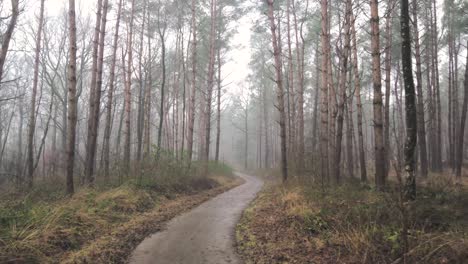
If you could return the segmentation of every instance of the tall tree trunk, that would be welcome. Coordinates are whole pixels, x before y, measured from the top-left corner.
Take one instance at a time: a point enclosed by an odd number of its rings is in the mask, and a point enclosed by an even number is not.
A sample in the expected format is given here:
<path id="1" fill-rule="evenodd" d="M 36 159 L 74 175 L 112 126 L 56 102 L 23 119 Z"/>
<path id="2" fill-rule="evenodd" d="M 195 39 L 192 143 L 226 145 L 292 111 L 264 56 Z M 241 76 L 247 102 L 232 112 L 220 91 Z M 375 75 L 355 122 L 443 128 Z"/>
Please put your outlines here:
<path id="1" fill-rule="evenodd" d="M 106 108 L 106 120 L 105 125 L 103 145 L 104 172 L 104 176 L 107 182 L 109 177 L 110 157 L 110 138 L 112 127 L 112 108 L 114 101 L 113 99 L 115 87 L 115 71 L 117 59 L 117 51 L 119 35 L 120 20 L 121 16 L 123 0 L 119 0 L 116 22 L 115 28 L 115 32 L 113 42 L 113 48 L 112 52 L 110 74 L 109 87 L 107 95 L 108 98 Z"/>
<path id="2" fill-rule="evenodd" d="M 339 100 L 337 104 L 337 130 L 335 146 L 336 146 L 334 157 L 335 166 L 333 166 L 334 170 L 334 177 L 337 184 L 339 184 L 341 179 L 340 175 L 341 161 L 342 143 L 343 133 L 344 111 L 347 95 L 346 91 L 348 63 L 350 42 L 350 20 L 351 14 L 352 4 L 351 0 L 347 0 L 346 3 L 345 26 L 344 29 L 345 38 L 345 42 L 341 59 L 341 70 L 339 84 Z"/>
<path id="3" fill-rule="evenodd" d="M 245 140 L 244 149 L 244 169 L 247 170 L 248 168 L 248 158 L 249 160 L 248 153 L 248 144 L 249 146 L 248 137 L 248 132 L 249 134 L 248 127 L 248 119 L 249 103 L 247 102 L 244 112 L 244 142 Z"/>
<path id="4" fill-rule="evenodd" d="M 209 59 L 208 71 L 207 84 L 207 89 L 205 109 L 205 138 L 203 154 L 203 159 L 205 163 L 205 173 L 209 172 L 208 171 L 208 164 L 210 148 L 211 124 L 211 119 L 212 97 L 214 82 L 214 74 L 216 42 L 216 28 L 217 6 L 217 0 L 211 0 L 211 25 L 210 36 Z"/>
<path id="5" fill-rule="evenodd" d="M 192 32 L 193 36 L 192 43 L 192 69 L 191 90 L 190 94 L 189 115 L 187 143 L 188 159 L 190 165 L 193 157 L 193 139 L 194 135 L 195 115 L 196 90 L 197 61 L 197 32 L 196 9 L 196 0 L 192 0 L 191 6 L 192 10 Z"/>
<path id="6" fill-rule="evenodd" d="M 2 143 L 0 155 L 0 164 L 2 164 L 3 159 L 5 151 L 6 146 L 8 141 L 12 121 L 15 115 L 16 106 L 14 106 L 12 110 L 6 126 L 6 130 L 4 138 Z M 1 136 L 0 138 L 2 138 Z"/>
<path id="7" fill-rule="evenodd" d="M 328 90 L 329 112 L 330 112 L 329 119 L 329 124 L 328 141 L 329 147 L 328 168 L 330 179 L 327 180 L 335 181 L 337 175 L 336 171 L 337 171 L 336 153 L 337 149 L 336 141 L 337 133 L 337 127 L 338 105 L 336 91 L 334 81 L 332 64 L 331 43 L 329 39 L 328 45 L 329 45 L 328 52 L 327 70 L 328 76 L 327 78 L 328 82 Z M 328 30 L 328 36 L 331 36 L 330 22 L 332 18 L 330 16 L 328 23 L 329 23 Z"/>
<path id="8" fill-rule="evenodd" d="M 263 103 L 262 101 L 263 111 L 263 119 L 265 130 L 265 136 L 264 141 L 265 139 L 265 145 L 264 166 L 266 169 L 270 168 L 270 152 L 273 148 L 272 149 L 270 145 L 269 128 L 269 115 L 267 97 L 267 86 L 263 85 L 262 94 Z M 264 61 L 263 59 L 262 57 L 262 61 Z"/>
<path id="9" fill-rule="evenodd" d="M 97 59 L 96 70 L 92 75 L 96 74 L 93 83 L 93 75 L 92 78 L 90 100 L 89 118 L 88 125 L 88 132 L 87 151 L 85 171 L 85 176 L 87 179 L 88 184 L 92 185 L 94 181 L 95 159 L 97 147 L 97 139 L 99 128 L 99 122 L 102 87 L 102 80 L 104 60 L 104 52 L 105 44 L 104 46 L 107 20 L 108 0 L 104 0 L 102 8 L 102 19 L 99 10 L 96 19 L 101 20 L 100 23 L 96 22 L 96 33 L 97 39 L 94 40 L 98 42 L 97 57 L 93 57 L 93 68 L 94 66 L 94 59 Z M 100 29 L 98 26 L 99 23 Z"/>
<path id="10" fill-rule="evenodd" d="M 144 116 L 145 106 L 144 102 L 145 86 L 146 82 L 145 81 L 146 76 L 144 76 L 143 64 L 143 60 L 144 42 L 145 42 L 144 35 L 145 30 L 146 16 L 147 2 L 143 0 L 143 11 L 142 9 L 143 14 L 141 26 L 140 38 L 139 55 L 138 53 L 139 83 L 138 105 L 137 120 L 137 151 L 136 155 L 138 161 L 141 161 L 142 155 L 143 140 L 144 122 Z"/>
<path id="11" fill-rule="evenodd" d="M 282 176 L 283 182 L 286 182 L 288 178 L 287 151 L 286 144 L 286 117 L 284 105 L 284 92 L 283 85 L 281 51 L 278 44 L 277 33 L 277 27 L 275 23 L 274 10 L 274 0 L 266 0 L 268 5 L 268 16 L 270 23 L 270 28 L 272 36 L 272 43 L 275 63 L 276 79 L 275 81 L 277 85 L 277 101 L 279 114 L 280 118 L 279 122 L 280 126 L 281 152 L 281 166 Z"/>
<path id="12" fill-rule="evenodd" d="M 67 194 L 71 196 L 74 192 L 73 173 L 74 168 L 75 148 L 77 117 L 77 102 L 76 85 L 77 81 L 76 74 L 76 53 L 77 49 L 76 40 L 76 25 L 75 4 L 75 0 L 69 0 L 69 57 L 69 62 L 67 71 L 68 75 L 68 113 L 67 136 L 67 147 L 66 178 Z"/>
<path id="13" fill-rule="evenodd" d="M 457 152 L 456 156 L 457 160 L 456 169 L 456 176 L 458 180 L 460 180 L 462 175 L 463 157 L 464 141 L 466 121 L 467 117 L 468 105 L 468 55 L 467 57 L 465 67 L 464 93 L 463 106 L 462 105 L 461 119 L 459 131 L 458 135 L 459 139 L 459 143 L 457 147 Z"/>
<path id="14" fill-rule="evenodd" d="M 298 105 L 297 109 L 298 127 L 297 136 L 298 134 L 297 145 L 297 169 L 299 173 L 302 173 L 304 169 L 305 141 L 304 130 L 304 81 L 305 55 L 304 57 L 305 47 L 303 33 L 303 23 L 299 31 L 298 28 L 297 14 L 296 9 L 295 0 L 291 0 L 292 2 L 293 13 L 296 45 L 297 61 L 298 68 L 297 71 L 298 87 L 297 91 Z M 308 10 L 308 0 L 306 8 L 306 13 Z M 299 40 L 299 36 L 301 36 L 301 43 Z"/>
<path id="15" fill-rule="evenodd" d="M 97 0 L 97 7 L 92 49 L 92 58 L 91 79 L 89 97 L 89 105 L 87 129 L 86 153 L 85 168 L 85 179 L 88 184 L 92 185 L 94 180 L 93 181 L 94 161 L 94 155 L 93 150 L 97 149 L 92 144 L 94 136 L 93 134 L 95 125 L 94 120 L 94 109 L 96 108 L 95 101 L 97 85 L 98 65 L 98 57 L 100 41 L 100 30 L 102 19 L 102 8 L 103 10 L 102 0 Z"/>
<path id="16" fill-rule="evenodd" d="M 435 83 L 432 77 L 432 73 L 434 70 L 431 65 L 432 61 L 432 36 L 433 32 L 432 25 L 432 14 L 431 9 L 426 7 L 425 10 L 425 17 L 426 15 L 425 24 L 426 31 L 425 34 L 425 49 L 424 53 L 425 57 L 426 79 L 428 98 L 428 121 L 428 139 L 431 144 L 427 144 L 428 150 L 428 162 L 431 170 L 435 171 L 436 155 L 436 148 L 437 150 L 436 141 L 436 119 L 437 121 L 435 106 Z"/>
<path id="17" fill-rule="evenodd" d="M 395 6 L 396 0 L 391 0 L 388 4 L 386 20 L 385 34 L 386 34 L 385 60 L 385 94 L 384 115 L 385 119 L 384 124 L 384 132 L 385 154 L 385 177 L 387 179 L 390 168 L 390 157 L 391 153 L 390 144 L 390 108 L 391 86 L 391 76 L 392 60 L 393 32 L 393 11 Z"/>
<path id="18" fill-rule="evenodd" d="M 183 42 L 182 43 L 182 62 L 183 80 L 182 107 L 182 118 L 181 147 L 180 151 L 181 153 L 180 155 L 182 159 L 184 158 L 185 146 L 186 135 L 187 117 L 187 68 L 186 64 L 188 61 L 189 54 L 188 54 L 190 49 L 187 46 L 187 54 L 185 54 L 184 47 L 185 46 Z M 191 40 L 191 32 L 190 31 L 188 42 L 188 46 Z M 184 31 L 182 29 L 181 31 L 182 35 L 182 39 L 184 39 L 183 35 Z"/>
<path id="19" fill-rule="evenodd" d="M 174 106 L 175 110 L 173 112 L 173 118 L 174 142 L 174 151 L 176 160 L 179 161 L 179 129 L 180 123 L 179 119 L 180 103 L 180 92 L 181 76 L 182 78 L 181 71 L 181 66 L 183 63 L 183 36 L 181 33 L 181 22 L 179 21 L 177 33 L 179 41 L 178 45 L 176 45 L 177 53 L 176 51 L 177 71 L 179 73 L 174 76 L 174 85 L 175 91 L 173 95 Z"/>
<path id="20" fill-rule="evenodd" d="M 377 0 L 370 0 L 371 14 L 371 39 L 372 61 L 373 83 L 374 95 L 373 102 L 374 122 L 373 120 L 375 156 L 375 182 L 378 189 L 382 190 L 385 186 L 385 151 L 383 129 L 382 97 L 381 71 L 380 52 L 379 25 L 378 2 Z"/>
<path id="21" fill-rule="evenodd" d="M 328 120 L 329 112 L 328 95 L 329 91 L 328 70 L 328 63 L 330 54 L 330 50 L 328 28 L 328 0 L 321 0 L 321 36 L 322 58 L 322 64 L 321 71 L 322 69 L 321 88 L 321 117 L 320 138 L 321 168 L 322 182 L 329 179 L 329 172 L 328 168 L 329 158 L 329 133 L 329 125 Z"/>
<path id="22" fill-rule="evenodd" d="M 353 110 L 354 112 L 353 105 L 353 93 L 352 86 L 350 85 L 352 78 L 353 73 L 351 69 L 349 72 L 349 81 L 347 82 L 349 91 L 349 95 L 348 100 L 346 103 L 346 120 L 347 132 L 346 147 L 347 151 L 346 155 L 347 159 L 347 169 L 349 174 L 351 178 L 355 178 L 354 171 L 355 171 L 353 151 L 354 147 L 354 131 Z"/>
<path id="23" fill-rule="evenodd" d="M 352 45 L 353 53 L 354 82 L 357 112 L 358 139 L 359 158 L 360 170 L 360 177 L 362 182 L 367 182 L 367 173 L 365 152 L 364 148 L 363 125 L 363 113 L 361 97 L 361 89 L 359 69 L 358 61 L 357 48 L 357 39 L 355 27 L 355 18 L 353 14 L 352 19 L 352 29 L 353 43 Z"/>
<path id="24" fill-rule="evenodd" d="M 130 19 L 128 39 L 127 47 L 128 51 L 127 71 L 127 75 L 125 87 L 124 105 L 125 109 L 125 126 L 124 133 L 125 137 L 124 150 L 124 173 L 127 174 L 130 172 L 130 167 L 131 145 L 131 97 L 132 75 L 133 47 L 133 27 L 135 8 L 135 0 L 132 0 L 132 3 Z"/>
<path id="25" fill-rule="evenodd" d="M 221 72 L 222 65 L 221 56 L 221 47 L 219 46 L 217 50 L 218 73 L 217 76 L 218 76 L 217 83 L 217 125 L 216 138 L 216 142 L 215 161 L 218 162 L 219 160 L 220 145 L 221 135 L 221 95 L 222 87 L 221 77 L 222 79 Z M 218 40 L 220 40 L 220 34 L 218 29 Z"/>
<path id="26" fill-rule="evenodd" d="M 291 28 L 291 0 L 287 0 L 286 5 L 286 16 L 287 22 L 286 24 L 287 30 L 288 60 L 288 85 L 289 93 L 288 93 L 290 105 L 290 132 L 289 154 L 294 167 L 296 170 L 297 165 L 295 161 L 294 157 L 296 157 L 296 149 L 297 145 L 296 138 L 296 94 L 295 90 L 294 67 L 292 51 Z"/>
<path id="27" fill-rule="evenodd" d="M 419 156 L 421 163 L 421 176 L 426 177 L 428 173 L 427 148 L 426 141 L 425 119 L 424 108 L 424 100 L 422 86 L 422 78 L 421 59 L 420 44 L 419 40 L 418 19 L 417 11 L 418 9 L 418 5 L 416 0 L 412 0 L 413 8 L 413 14 L 414 36 L 415 49 L 416 67 L 416 75 L 417 83 L 416 87 L 417 93 L 417 100 L 418 130 Z"/>
<path id="28" fill-rule="evenodd" d="M 158 132 L 157 144 L 157 148 L 156 159 L 159 160 L 162 146 L 162 137 L 163 129 L 165 96 L 166 74 L 166 48 L 165 41 L 166 25 L 162 29 L 161 23 L 160 10 L 158 10 L 158 33 L 160 38 L 161 44 L 161 56 L 162 78 L 161 86 L 160 103 L 160 116 Z"/>
<path id="29" fill-rule="evenodd" d="M 20 187 L 22 183 L 23 165 L 23 133 L 24 107 L 24 103 L 23 99 L 20 99 L 19 104 L 19 120 L 18 141 L 18 152 L 17 165 L 17 169 L 16 182 L 17 188 L 21 188 Z M 19 88 L 18 85 L 17 83 L 17 88 Z"/>
<path id="30" fill-rule="evenodd" d="M 433 65 L 432 69 L 434 69 L 433 73 L 432 73 L 435 86 L 436 107 L 437 113 L 437 120 L 436 124 L 437 128 L 437 137 L 436 144 L 437 148 L 436 153 L 436 170 L 441 172 L 442 168 L 442 114 L 440 92 L 439 64 L 438 56 L 439 52 L 438 42 L 437 9 L 436 0 L 432 0 L 431 10 L 431 17 L 433 17 L 433 24 L 432 28 L 433 32 L 432 37 L 432 51 Z"/>
<path id="31" fill-rule="evenodd" d="M 52 138 L 52 149 L 51 151 L 53 156 L 52 157 L 52 164 L 51 173 L 54 178 L 57 174 L 56 175 L 57 169 L 57 131 L 58 125 L 57 121 L 58 113 L 58 107 L 55 101 L 54 108 L 53 112 L 54 111 L 52 119 L 53 119 L 54 123 Z"/>
<path id="32" fill-rule="evenodd" d="M 447 118 L 448 118 L 447 122 L 448 136 L 447 161 L 450 168 L 453 168 L 453 157 L 454 151 L 453 153 L 454 145 L 454 139 L 455 135 L 453 135 L 454 128 L 453 115 L 453 101 L 454 103 L 453 96 L 453 89 L 454 91 L 453 85 L 454 81 L 453 80 L 453 52 L 454 54 L 453 47 L 453 38 L 451 16 L 452 16 L 451 11 L 452 10 L 451 3 L 454 1 L 449 1 L 448 11 L 447 15 L 448 19 L 447 32 L 448 56 L 448 105 Z"/>
<path id="33" fill-rule="evenodd" d="M 402 59 L 403 75 L 405 90 L 406 125 L 405 154 L 405 180 L 404 197 L 408 200 L 414 200 L 416 197 L 415 161 L 415 153 L 417 142 L 417 117 L 415 89 L 412 68 L 412 60 L 410 26 L 409 5 L 408 0 L 401 0 L 401 16 L 400 20 L 401 26 L 402 48 Z"/>
<path id="34" fill-rule="evenodd" d="M 36 41 L 35 58 L 34 63 L 34 68 L 33 85 L 32 90 L 29 121 L 28 132 L 28 148 L 27 155 L 28 173 L 27 184 L 30 190 L 33 186 L 34 162 L 34 155 L 33 151 L 34 145 L 34 138 L 36 122 L 36 100 L 37 90 L 39 78 L 39 65 L 41 49 L 42 34 L 42 30 L 44 22 L 44 4 L 45 0 L 41 0 L 40 14 L 37 34 Z"/>
<path id="35" fill-rule="evenodd" d="M 151 136 L 151 103 L 153 82 L 152 77 L 152 53 L 151 38 L 150 33 L 147 37 L 148 55 L 148 63 L 147 76 L 148 74 L 147 80 L 147 84 L 145 92 L 145 101 L 144 134 L 144 158 L 148 158 L 150 154 Z M 147 28 L 149 33 L 150 28 L 150 15 L 149 6 L 147 9 Z"/>
<path id="36" fill-rule="evenodd" d="M 312 138 L 312 148 L 315 152 L 317 150 L 317 146 L 318 138 L 317 134 L 320 130 L 318 122 L 319 103 L 320 81 L 320 59 L 319 52 L 320 44 L 318 40 L 316 44 L 315 55 L 315 71 L 316 69 L 315 78 L 314 101 L 312 119 L 313 123 Z"/>

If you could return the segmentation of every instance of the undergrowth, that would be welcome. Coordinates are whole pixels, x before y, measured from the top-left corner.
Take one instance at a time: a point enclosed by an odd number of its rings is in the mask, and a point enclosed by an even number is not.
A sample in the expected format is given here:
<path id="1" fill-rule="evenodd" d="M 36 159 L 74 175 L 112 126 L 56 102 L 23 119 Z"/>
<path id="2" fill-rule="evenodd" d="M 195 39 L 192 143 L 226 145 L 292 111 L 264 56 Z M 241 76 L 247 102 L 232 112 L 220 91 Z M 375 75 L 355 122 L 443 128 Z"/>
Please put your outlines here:
<path id="1" fill-rule="evenodd" d="M 110 233 L 113 229 L 130 220 L 136 216 L 160 206 L 168 199 L 172 199 L 182 195 L 190 195 L 226 184 L 232 180 L 232 170 L 226 165 L 210 163 L 209 168 L 209 175 L 202 175 L 199 171 L 202 165 L 194 162 L 191 168 L 171 168 L 165 167 L 165 172 L 160 174 L 161 170 L 148 171 L 142 175 L 118 179 L 122 182 L 118 184 L 116 178 L 111 184 L 97 183 L 93 188 L 83 187 L 79 189 L 73 197 L 66 197 L 60 183 L 43 182 L 36 185 L 35 189 L 27 194 L 13 192 L 2 196 L 0 200 L 0 263 L 6 262 L 19 263 L 57 263 L 66 253 L 78 250 L 84 245 L 104 234 Z"/>
<path id="2" fill-rule="evenodd" d="M 410 204 L 408 209 L 409 247 L 406 255 L 402 246 L 402 231 L 403 223 L 397 188 L 382 193 L 354 184 L 349 184 L 324 191 L 319 188 L 309 187 L 303 190 L 304 198 L 311 208 L 317 208 L 313 213 L 308 212 L 303 215 L 305 228 L 310 235 L 318 235 L 326 244 L 340 248 L 349 254 L 351 260 L 357 263 L 428 263 L 461 263 L 468 259 L 468 192 L 440 179 L 433 178 L 429 180 L 427 186 L 419 188 L 419 194 L 417 200 Z"/>
<path id="3" fill-rule="evenodd" d="M 303 234 L 290 238 L 289 243 L 310 244 L 314 246 L 313 254 L 303 258 L 324 263 L 468 263 L 468 190 L 456 185 L 450 178 L 440 177 L 431 177 L 420 186 L 417 200 L 408 205 L 408 251 L 404 250 L 402 241 L 403 219 L 399 201 L 399 194 L 397 186 L 392 186 L 385 192 L 378 192 L 370 187 L 354 183 L 348 183 L 338 187 L 323 188 L 319 185 L 313 185 L 296 183 L 285 186 L 278 186 L 265 190 L 268 198 L 256 204 L 244 217 L 264 219 L 263 211 L 278 215 L 274 220 L 277 226 L 272 231 L 288 227 Z M 251 238 L 247 235 L 242 236 L 238 234 L 238 238 L 245 238 L 240 251 L 251 252 L 259 245 L 252 245 L 250 241 L 256 241 L 260 236 Z M 243 234 L 256 234 L 255 227 L 244 221 L 238 232 Z M 263 248 L 258 252 L 268 252 L 272 249 Z M 323 259 L 317 260 L 316 255 L 324 255 Z M 275 247 L 286 242 L 277 241 Z M 300 257 L 291 257 L 290 262 Z"/>

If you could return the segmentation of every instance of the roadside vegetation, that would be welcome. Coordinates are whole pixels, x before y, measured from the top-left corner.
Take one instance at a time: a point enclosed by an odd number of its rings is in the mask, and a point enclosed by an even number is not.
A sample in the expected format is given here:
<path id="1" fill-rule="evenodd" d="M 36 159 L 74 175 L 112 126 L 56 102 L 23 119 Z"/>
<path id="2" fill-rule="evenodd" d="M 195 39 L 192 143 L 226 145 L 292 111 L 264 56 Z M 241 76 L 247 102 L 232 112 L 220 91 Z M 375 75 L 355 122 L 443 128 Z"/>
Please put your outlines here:
<path id="1" fill-rule="evenodd" d="M 465 185 L 456 185 L 453 179 L 439 175 L 430 175 L 428 179 L 423 181 L 420 186 L 417 199 L 409 204 L 402 205 L 399 184 L 393 182 L 385 192 L 376 191 L 373 186 L 363 185 L 356 182 L 348 182 L 338 187 L 330 187 L 322 188 L 318 181 L 314 184 L 305 184 L 301 181 L 291 182 L 286 185 L 275 184 L 273 180 L 268 184 L 250 208 L 246 210 L 237 229 L 238 248 L 247 263 L 465 263 L 468 258 L 468 190 Z"/>
<path id="2" fill-rule="evenodd" d="M 140 167 L 141 174 L 135 173 L 133 177 L 112 177 L 107 185 L 100 181 L 93 187 L 81 187 L 73 197 L 65 195 L 64 188 L 57 183 L 58 179 L 45 179 L 29 193 L 11 191 L 0 196 L 0 262 L 23 263 L 62 263 L 66 261 L 73 263 L 124 263 L 132 249 L 148 235 L 161 229 L 163 222 L 240 183 L 233 175 L 231 168 L 223 164 L 209 163 L 209 174 L 203 176 L 201 163 L 192 163 L 191 168 L 172 165 L 167 161 L 164 166 L 152 167 L 150 163 Z"/>

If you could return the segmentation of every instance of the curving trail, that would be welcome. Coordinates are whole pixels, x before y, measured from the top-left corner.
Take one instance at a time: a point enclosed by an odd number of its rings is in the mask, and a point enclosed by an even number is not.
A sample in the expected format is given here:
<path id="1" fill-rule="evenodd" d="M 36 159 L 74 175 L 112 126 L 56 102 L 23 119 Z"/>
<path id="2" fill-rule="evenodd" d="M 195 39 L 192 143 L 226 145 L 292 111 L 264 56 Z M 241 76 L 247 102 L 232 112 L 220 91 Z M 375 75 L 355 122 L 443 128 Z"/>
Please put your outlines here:
<path id="1" fill-rule="evenodd" d="M 137 264 L 203 264 L 240 263 L 242 262 L 236 253 L 234 244 L 235 238 L 234 234 L 236 225 L 241 216 L 242 212 L 254 198 L 263 185 L 262 181 L 257 178 L 243 174 L 237 172 L 237 175 L 245 179 L 245 183 L 202 204 L 198 207 L 189 212 L 175 218 L 170 221 L 164 231 L 154 234 L 143 241 L 136 249 L 131 256 L 130 263 Z"/>

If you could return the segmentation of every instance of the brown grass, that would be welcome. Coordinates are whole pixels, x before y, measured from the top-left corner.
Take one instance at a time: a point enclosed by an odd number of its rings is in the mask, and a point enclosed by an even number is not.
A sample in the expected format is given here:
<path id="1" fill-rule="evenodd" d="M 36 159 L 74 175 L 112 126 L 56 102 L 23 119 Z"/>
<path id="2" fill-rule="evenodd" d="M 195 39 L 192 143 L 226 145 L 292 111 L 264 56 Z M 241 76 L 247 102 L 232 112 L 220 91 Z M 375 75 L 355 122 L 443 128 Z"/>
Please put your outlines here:
<path id="1" fill-rule="evenodd" d="M 0 263 L 62 263 L 66 260 L 70 263 L 123 263 L 130 252 L 145 236 L 157 231 L 163 227 L 164 222 L 178 214 L 240 183 L 237 178 L 227 176 L 214 176 L 209 178 L 183 178 L 184 183 L 174 182 L 169 185 L 161 185 L 160 182 L 144 181 L 140 185 L 126 184 L 119 187 L 104 190 L 92 189 L 83 189 L 71 198 L 62 198 L 54 201 L 27 199 L 16 199 L 0 202 L 0 214 L 4 212 L 0 218 Z"/>
<path id="2" fill-rule="evenodd" d="M 252 206 L 245 213 L 237 230 L 238 248 L 247 263 L 392 263 L 468 263 L 468 190 L 449 177 L 441 177 L 432 174 L 419 188 L 418 199 L 409 205 L 409 250 L 405 255 L 402 246 L 402 218 L 398 205 L 398 195 L 393 189 L 381 194 L 366 186 L 350 185 L 323 189 L 303 184 L 289 184 L 285 188 L 277 185 L 267 187 Z"/>

